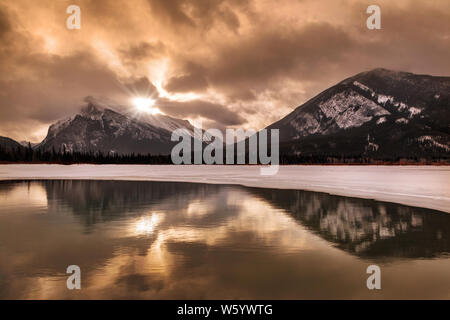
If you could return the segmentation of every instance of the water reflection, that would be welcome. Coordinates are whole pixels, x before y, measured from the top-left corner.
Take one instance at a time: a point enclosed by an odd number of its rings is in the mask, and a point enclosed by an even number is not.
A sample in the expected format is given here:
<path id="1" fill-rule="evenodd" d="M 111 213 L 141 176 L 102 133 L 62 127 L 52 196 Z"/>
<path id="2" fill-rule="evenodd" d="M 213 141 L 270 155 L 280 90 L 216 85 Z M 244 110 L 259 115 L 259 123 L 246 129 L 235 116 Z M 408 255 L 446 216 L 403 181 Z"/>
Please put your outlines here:
<path id="1" fill-rule="evenodd" d="M 450 239 L 450 215 L 430 210 L 360 199 L 347 198 L 312 192 L 184 183 L 105 181 L 44 181 L 40 182 L 0 182 L 0 298 L 199 298 L 428 298 L 449 298 L 450 278 Z M 365 268 L 374 262 L 382 266 L 384 290 L 379 293 L 368 292 L 365 286 Z M 71 264 L 80 265 L 83 274 L 82 291 L 68 291 L 65 286 L 65 268 Z"/>
<path id="2" fill-rule="evenodd" d="M 268 201 L 275 206 L 284 209 L 303 225 L 340 248 L 362 257 L 380 258 L 387 257 L 398 258 L 402 257 L 417 258 L 426 258 L 437 257 L 450 252 L 450 215 L 442 212 L 426 209 L 364 199 L 343 197 L 320 193 L 291 190 L 252 189 L 252 193 Z"/>

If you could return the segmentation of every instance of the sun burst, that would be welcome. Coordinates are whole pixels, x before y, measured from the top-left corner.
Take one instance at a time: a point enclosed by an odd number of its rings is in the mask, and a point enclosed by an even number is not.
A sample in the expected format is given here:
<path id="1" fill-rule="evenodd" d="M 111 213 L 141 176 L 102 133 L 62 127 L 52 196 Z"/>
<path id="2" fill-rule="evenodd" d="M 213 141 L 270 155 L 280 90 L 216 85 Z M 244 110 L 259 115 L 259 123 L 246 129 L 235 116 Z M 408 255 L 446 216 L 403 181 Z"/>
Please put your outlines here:
<path id="1" fill-rule="evenodd" d="M 162 112 L 158 109 L 159 108 L 154 107 L 155 103 L 155 100 L 150 98 L 137 97 L 132 100 L 132 102 L 134 106 L 137 110 L 138 112 L 142 112 L 154 114 L 158 114 Z"/>

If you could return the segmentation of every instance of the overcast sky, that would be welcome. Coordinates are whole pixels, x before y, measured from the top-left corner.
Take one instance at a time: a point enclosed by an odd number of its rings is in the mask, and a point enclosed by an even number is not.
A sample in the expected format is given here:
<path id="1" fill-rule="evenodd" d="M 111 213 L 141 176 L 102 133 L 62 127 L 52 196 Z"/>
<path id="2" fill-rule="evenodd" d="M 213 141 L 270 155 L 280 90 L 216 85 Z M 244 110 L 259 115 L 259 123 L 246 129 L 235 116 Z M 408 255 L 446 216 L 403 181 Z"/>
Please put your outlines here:
<path id="1" fill-rule="evenodd" d="M 310 98 L 343 79 L 357 73 L 378 67 L 436 75 L 450 75 L 450 0 L 370 0 L 137 0 L 38 0 L 0 0 L 0 135 L 37 142 L 45 137 L 49 124 L 59 119 L 77 113 L 87 96 L 129 106 L 132 96 L 149 96 L 156 100 L 155 106 L 168 115 L 193 120 L 202 119 L 206 127 L 238 127 L 260 129 L 279 119 Z M 381 30 L 368 30 L 366 26 L 366 7 L 377 3 L 381 8 Z M 76 3 L 81 9 L 81 30 L 66 29 L 66 7 Z"/>

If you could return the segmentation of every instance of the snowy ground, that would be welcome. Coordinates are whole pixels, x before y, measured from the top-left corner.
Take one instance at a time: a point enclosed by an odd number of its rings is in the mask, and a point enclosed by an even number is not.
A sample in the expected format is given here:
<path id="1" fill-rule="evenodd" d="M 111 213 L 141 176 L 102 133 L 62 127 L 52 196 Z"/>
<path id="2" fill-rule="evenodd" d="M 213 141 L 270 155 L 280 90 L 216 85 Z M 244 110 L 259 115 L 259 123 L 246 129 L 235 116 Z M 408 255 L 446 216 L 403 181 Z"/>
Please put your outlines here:
<path id="1" fill-rule="evenodd" d="M 133 180 L 175 181 L 229 184 L 237 184 L 255 187 L 293 189 L 298 189 L 325 192 L 340 195 L 374 199 L 439 210 L 450 213 L 450 167 L 446 166 L 282 166 L 277 174 L 273 176 L 261 176 L 259 166 L 220 166 L 132 165 L 23 165 L 0 165 L 0 180 L 25 179 L 76 179 Z"/>

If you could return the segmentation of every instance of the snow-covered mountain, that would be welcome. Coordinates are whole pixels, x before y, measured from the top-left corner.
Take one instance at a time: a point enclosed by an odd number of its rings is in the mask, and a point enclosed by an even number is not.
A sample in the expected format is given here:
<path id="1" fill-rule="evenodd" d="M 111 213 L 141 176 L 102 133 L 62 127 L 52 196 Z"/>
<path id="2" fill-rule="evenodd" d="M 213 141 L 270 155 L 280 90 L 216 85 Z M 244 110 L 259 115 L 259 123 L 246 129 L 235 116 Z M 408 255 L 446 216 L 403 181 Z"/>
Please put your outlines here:
<path id="1" fill-rule="evenodd" d="M 50 126 L 46 137 L 36 148 L 59 151 L 100 152 L 114 154 L 169 154 L 174 144 L 170 139 L 172 131 L 178 128 L 184 128 L 190 132 L 194 131 L 189 121 L 177 119 L 164 115 L 144 115 L 136 116 L 119 112 L 91 101 L 78 114 L 59 121 Z"/>
<path id="2" fill-rule="evenodd" d="M 341 156 L 408 157 L 426 158 L 448 156 L 450 149 L 450 77 L 438 77 L 393 71 L 384 69 L 375 69 L 351 77 L 326 90 L 297 108 L 291 113 L 268 127 L 268 129 L 280 129 L 281 153 L 310 156 L 318 155 Z"/>

